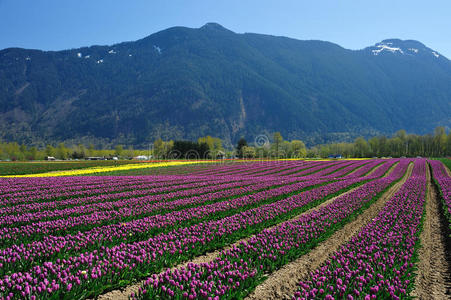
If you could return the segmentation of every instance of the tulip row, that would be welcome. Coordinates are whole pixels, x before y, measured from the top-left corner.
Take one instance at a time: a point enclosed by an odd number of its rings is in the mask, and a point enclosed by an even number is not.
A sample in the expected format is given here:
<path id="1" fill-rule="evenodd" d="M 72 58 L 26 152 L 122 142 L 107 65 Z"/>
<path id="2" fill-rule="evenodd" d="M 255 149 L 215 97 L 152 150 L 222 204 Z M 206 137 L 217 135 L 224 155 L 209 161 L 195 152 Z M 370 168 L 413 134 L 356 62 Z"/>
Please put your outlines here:
<path id="1" fill-rule="evenodd" d="M 164 193 L 159 195 L 153 192 L 148 192 L 145 190 L 130 190 L 123 193 L 119 188 L 116 193 L 95 195 L 96 196 L 87 195 L 87 197 L 76 197 L 65 199 L 58 201 L 49 201 L 41 202 L 39 201 L 0 208 L 0 214 L 19 213 L 30 212 L 38 210 L 52 210 L 58 208 L 62 208 L 99 203 L 123 199 L 128 199 L 142 197 L 146 196 L 148 199 L 151 195 L 153 200 L 166 199 L 166 200 L 179 197 L 207 193 L 212 191 L 221 189 L 221 185 L 230 184 L 235 184 L 239 185 L 239 181 L 244 186 L 262 182 L 273 182 L 273 186 L 277 184 L 276 179 L 272 178 L 230 177 L 231 178 L 220 180 L 216 180 L 213 178 L 206 179 L 204 178 L 196 180 L 208 182 L 211 185 L 218 185 L 215 187 L 207 186 L 205 183 L 203 187 L 192 189 L 185 189 L 177 190 L 181 186 L 180 182 L 175 182 L 173 191 Z M 289 178 L 284 181 L 289 182 L 301 181 L 296 178 Z M 170 182 L 164 182 L 164 185 L 170 185 Z"/>
<path id="2" fill-rule="evenodd" d="M 116 281 L 130 279 L 143 274 L 147 268 L 156 268 L 151 271 L 156 271 L 168 265 L 168 261 L 172 260 L 172 264 L 185 260 L 204 252 L 225 245 L 233 240 L 253 233 L 252 229 L 256 227 L 259 219 L 264 220 L 271 216 L 271 210 L 266 210 L 262 207 L 259 214 L 252 211 L 229 218 L 223 218 L 215 222 L 208 222 L 160 235 L 143 242 L 137 242 L 130 244 L 121 244 L 110 249 L 102 246 L 97 250 L 66 259 L 58 259 L 54 262 L 45 262 L 41 265 L 33 267 L 28 273 L 15 273 L 5 278 L 3 282 L 7 287 L 9 282 L 13 288 L 17 286 L 17 282 L 31 284 L 37 280 L 38 286 L 30 289 L 38 294 L 44 293 L 57 294 L 62 292 L 66 293 L 70 292 L 79 293 L 94 285 L 105 286 L 111 279 Z M 282 216 L 287 216 L 286 209 L 293 207 L 292 202 L 283 206 Z M 1 268 L 9 269 L 8 264 L 4 264 Z M 271 209 L 275 209 L 280 205 L 272 205 Z M 240 225 L 248 221 L 248 227 Z M 40 280 L 40 274 L 44 274 L 44 280 Z M 51 280 L 55 280 L 55 284 L 51 284 Z M 65 289 L 59 289 L 65 284 Z M 20 263 L 25 260 L 22 256 Z M 147 264 L 152 263 L 151 267 Z"/>
<path id="3" fill-rule="evenodd" d="M 400 179 L 406 171 L 409 161 L 403 160 L 389 176 L 368 182 L 347 194 L 340 196 L 331 203 L 316 210 L 301 216 L 292 221 L 288 221 L 271 229 L 264 230 L 248 240 L 223 251 L 216 259 L 209 263 L 189 264 L 187 268 L 180 268 L 173 271 L 169 270 L 159 275 L 155 274 L 148 278 L 137 297 L 146 299 L 165 298 L 209 299 L 218 298 L 241 298 L 262 281 L 266 275 L 307 252 L 321 241 L 325 239 L 365 209 L 378 198 L 380 194 L 396 181 Z"/>
<path id="4" fill-rule="evenodd" d="M 260 179 L 254 180 L 249 180 L 243 179 L 240 181 L 235 181 L 223 183 L 223 181 L 210 181 L 193 184 L 177 185 L 171 190 L 170 187 L 155 188 L 144 191 L 136 191 L 124 192 L 113 194 L 108 194 L 104 197 L 92 196 L 88 198 L 72 198 L 67 200 L 41 203 L 35 203 L 32 205 L 28 205 L 9 207 L 3 208 L 3 212 L 7 211 L 8 215 L 0 216 L 0 226 L 7 226 L 9 225 L 20 226 L 33 221 L 45 221 L 58 218 L 64 218 L 75 215 L 88 214 L 106 210 L 117 210 L 123 207 L 127 207 L 131 208 L 135 205 L 139 205 L 145 202 L 170 201 L 168 200 L 173 199 L 216 192 L 222 190 L 244 187 L 264 182 L 268 187 L 274 185 L 273 181 Z M 296 180 L 287 179 L 287 184 Z M 13 212 L 20 215 L 11 215 Z"/>
<path id="5" fill-rule="evenodd" d="M 210 206 L 214 205 L 222 207 L 221 203 L 228 201 L 242 202 L 259 200 L 269 198 L 269 199 L 291 193 L 299 193 L 305 188 L 312 185 L 321 184 L 329 180 L 320 180 L 294 183 L 287 179 L 287 185 L 279 186 L 274 186 L 274 182 L 270 181 L 256 182 L 252 185 L 246 186 L 242 186 L 236 189 L 226 190 L 216 193 L 204 193 L 185 199 L 181 197 L 181 201 L 176 202 L 172 201 L 161 201 L 170 198 L 165 195 L 157 195 L 138 198 L 125 199 L 120 201 L 109 203 L 109 205 L 119 205 L 122 207 L 117 210 L 112 207 L 108 210 L 104 210 L 85 215 L 82 208 L 79 214 L 64 219 L 36 222 L 16 227 L 4 227 L 0 228 L 0 245 L 5 246 L 15 242 L 13 241 L 20 237 L 23 243 L 34 240 L 38 240 L 49 234 L 56 235 L 60 233 L 69 234 L 80 231 L 85 231 L 99 226 L 124 222 L 157 214 L 161 211 L 167 214 L 172 210 L 180 210 L 186 207 L 195 206 L 188 211 L 196 211 L 196 203 L 211 202 Z M 242 197 L 233 199 L 224 199 L 223 198 L 237 195 Z M 185 214 L 189 212 L 186 210 L 181 212 L 173 212 L 179 214 Z M 210 190 L 215 187 L 205 187 L 205 190 Z M 183 195 L 180 191 L 179 196 Z"/>
<path id="6" fill-rule="evenodd" d="M 3 250 L 4 259 L 0 261 L 12 261 L 13 257 L 22 256 L 30 256 L 30 249 L 39 249 L 39 251 L 47 252 L 48 246 L 64 244 L 66 248 L 57 250 L 66 253 L 73 250 L 77 251 L 88 246 L 89 242 L 85 244 L 78 243 L 74 246 L 74 241 L 91 241 L 91 245 L 96 244 L 101 240 L 105 240 L 104 232 L 114 231 L 114 235 L 106 238 L 109 244 L 114 244 L 112 239 L 119 239 L 136 240 L 144 234 L 148 236 L 150 232 L 155 232 L 151 225 L 158 220 L 161 221 L 161 217 L 156 216 L 137 220 L 129 223 L 114 224 L 95 228 L 87 232 L 79 233 L 74 236 L 69 235 L 65 236 L 63 241 L 61 237 L 47 236 L 43 236 L 43 240 L 20 246 L 16 245 L 10 248 Z M 163 211 L 167 212 L 176 208 L 186 208 L 198 204 L 205 204 L 207 200 L 212 198 L 191 197 L 193 198 L 185 198 L 171 202 L 157 202 L 151 205 L 146 206 L 146 214 L 152 211 Z M 233 194 L 234 190 L 226 190 L 214 194 L 218 198 Z M 254 190 L 260 187 L 253 185 Z M 36 255 L 31 255 L 34 261 Z M 244 192 L 242 188 L 238 192 Z M 159 224 L 159 230 L 163 227 Z M 285 180 L 286 184 L 290 181 Z M 263 184 L 260 188 L 264 188 Z"/>
<path id="7" fill-rule="evenodd" d="M 139 184 L 145 177 L 66 177 L 52 178 L 26 178 L 4 179 L 0 180 L 0 199 L 8 198 L 27 197 L 31 196 L 38 197 L 45 194 L 48 189 L 49 183 L 57 190 L 64 192 L 67 190 L 88 190 L 92 188 L 98 188 L 103 186 L 108 182 L 115 184 L 127 183 L 134 184 Z M 156 181 L 164 181 L 164 178 L 151 177 Z"/>
<path id="8" fill-rule="evenodd" d="M 321 267 L 312 273 L 309 280 L 300 283 L 300 290 L 294 294 L 293 299 L 358 299 L 388 299 L 398 299 L 407 297 L 412 288 L 414 272 L 415 252 L 418 247 L 419 234 L 424 213 L 424 207 L 426 192 L 426 173 L 425 160 L 417 160 L 411 176 L 402 187 L 387 203 L 375 219 L 367 225 L 335 254 Z"/>
<path id="9" fill-rule="evenodd" d="M 238 177 L 223 177 L 211 178 L 213 177 L 190 178 L 184 177 L 180 178 L 172 176 L 154 181 L 149 178 L 147 182 L 131 182 L 128 180 L 124 180 L 112 186 L 109 182 L 89 188 L 82 188 L 78 190 L 71 189 L 67 189 L 67 185 L 55 185 L 49 182 L 46 188 L 34 193 L 30 192 L 21 196 L 12 195 L 4 198 L 1 204 L 7 206 L 17 205 L 23 203 L 29 203 L 55 201 L 72 198 L 101 195 L 107 193 L 112 194 L 129 191 L 145 191 L 152 188 L 161 188 L 161 191 L 170 191 L 170 188 L 176 189 L 180 185 L 192 184 L 192 186 L 208 185 L 212 180 L 217 181 L 237 181 L 241 179 Z M 49 186 L 52 189 L 49 191 Z M 182 187 L 180 188 L 189 188 L 187 187 Z"/>
<path id="10" fill-rule="evenodd" d="M 444 213 L 448 221 L 448 224 L 451 230 L 451 178 L 446 171 L 444 166 L 442 162 L 435 160 L 430 160 L 429 163 L 431 167 L 433 177 L 439 189 Z"/>
<path id="11" fill-rule="evenodd" d="M 38 212 L 34 214 L 24 214 L 20 216 L 7 216 L 3 217 L 4 221 L 8 218 L 9 223 L 18 222 L 32 221 L 44 216 L 48 217 L 51 216 L 58 217 L 54 214 L 60 214 L 65 216 L 69 213 L 76 216 L 63 220 L 57 220 L 53 222 L 47 220 L 18 227 L 5 227 L 0 230 L 2 236 L 1 240 L 4 247 L 20 236 L 33 238 L 31 240 L 39 239 L 48 234 L 57 234 L 61 229 L 66 233 L 75 232 L 81 230 L 88 230 L 96 226 L 125 221 L 148 216 L 163 211 L 168 207 L 175 209 L 181 209 L 190 205 L 202 203 L 208 199 L 211 203 L 212 196 L 219 197 L 226 197 L 260 190 L 272 187 L 271 181 L 263 182 L 254 181 L 249 183 L 252 187 L 248 188 L 244 185 L 240 186 L 239 190 L 234 189 L 230 190 L 226 190 L 222 193 L 210 194 L 218 187 L 205 187 L 203 192 L 197 194 L 204 194 L 205 197 L 192 197 L 184 200 L 182 196 L 187 196 L 191 194 L 196 194 L 197 192 L 184 191 L 163 195 L 159 195 L 137 198 L 127 198 L 120 201 L 106 202 L 102 202 L 92 206 L 77 206 L 72 209 L 57 211 L 48 211 Z M 291 187 L 287 185 L 292 183 L 296 180 L 287 178 L 283 184 L 285 185 L 275 190 L 274 196 L 295 191 L 302 187 L 318 183 L 310 180 L 308 184 L 304 183 L 300 183 Z M 176 198 L 177 194 L 182 200 L 176 203 L 157 203 L 164 199 Z M 233 186 L 237 187 L 240 184 L 236 183 L 228 185 L 229 189 Z M 109 195 L 105 195 L 107 200 Z M 100 207 L 104 211 L 98 210 Z M 84 215 L 90 212 L 90 215 Z M 28 239 L 24 238 L 23 242 Z"/>
<path id="12" fill-rule="evenodd" d="M 234 173 L 249 175 L 253 173 L 262 172 L 269 170 L 284 168 L 291 168 L 306 164 L 307 163 L 302 161 L 290 162 L 283 162 L 283 163 L 276 161 L 263 161 L 259 162 L 244 162 L 240 164 L 236 164 L 219 166 L 210 169 L 199 171 L 192 174 L 195 175 L 230 175 Z M 312 162 L 308 162 L 308 166 L 312 164 Z"/>
<path id="13" fill-rule="evenodd" d="M 39 201 L 11 206 L 7 206 L 0 208 L 0 215 L 17 214 L 31 214 L 34 212 L 39 213 L 46 209 L 50 214 L 56 209 L 63 210 L 69 208 L 74 208 L 78 206 L 97 205 L 102 205 L 102 203 L 117 201 L 123 199 L 130 199 L 148 196 L 154 196 L 165 197 L 165 200 L 190 194 L 194 195 L 201 193 L 208 192 L 209 182 L 217 186 L 216 189 L 221 189 L 221 187 L 228 188 L 234 185 L 239 186 L 253 183 L 252 181 L 244 179 L 236 180 L 221 180 L 182 184 L 176 184 L 171 188 L 170 183 L 166 182 L 163 186 L 157 187 L 150 186 L 146 189 L 138 189 L 134 190 L 128 188 L 124 191 L 120 188 L 113 193 L 97 194 L 92 195 L 88 194 L 84 197 L 77 197 L 77 196 L 65 198 L 61 200 L 47 201 L 43 202 Z M 5 216 L 8 217 L 15 217 L 13 216 Z"/>
<path id="14" fill-rule="evenodd" d="M 65 255 L 98 248 L 98 245 L 112 246 L 126 242 L 134 242 L 144 240 L 159 233 L 169 232 L 169 236 L 173 233 L 169 231 L 185 226 L 191 226 L 194 231 L 205 224 L 211 229 L 213 223 L 218 223 L 213 228 L 221 228 L 221 232 L 231 228 L 236 228 L 236 224 L 246 224 L 250 226 L 256 226 L 262 222 L 274 222 L 280 219 L 285 219 L 294 214 L 298 213 L 299 209 L 305 210 L 320 201 L 324 201 L 336 193 L 350 188 L 362 181 L 362 179 L 352 179 L 348 181 L 336 182 L 315 188 L 300 195 L 296 195 L 254 208 L 250 208 L 240 212 L 241 207 L 232 202 L 226 203 L 220 207 L 201 207 L 190 211 L 191 215 L 183 212 L 140 219 L 128 223 L 114 224 L 95 228 L 89 231 L 61 237 L 48 236 L 39 241 L 25 245 L 16 245 L 12 247 L 0 250 L 0 261 L 3 265 L 0 275 L 4 275 L 10 270 L 21 270 L 31 264 L 42 263 L 55 258 L 62 258 L 61 252 Z M 188 228 L 181 228 L 182 233 Z M 220 236 L 216 232 L 215 239 Z M 204 218 L 202 212 L 207 212 Z M 160 241 L 163 235 L 159 235 Z"/>
<path id="15" fill-rule="evenodd" d="M 355 170 L 361 166 L 367 163 L 366 161 L 349 161 L 349 162 L 338 164 L 328 169 L 323 170 L 313 174 L 319 176 L 338 177 L 344 176 L 347 174 Z"/>
<path id="16" fill-rule="evenodd" d="M 386 164 L 386 163 L 390 164 L 391 163 L 386 161 L 388 160 L 372 160 L 358 169 L 351 173 L 346 175 L 350 176 L 355 177 L 365 176 L 376 168 L 381 166 L 382 164 Z M 391 164 L 393 163 L 392 161 Z"/>
<path id="17" fill-rule="evenodd" d="M 320 176 L 320 178 L 338 179 L 343 178 L 357 178 L 361 177 L 372 178 L 377 178 L 382 176 L 387 173 L 387 172 L 398 160 L 391 160 L 389 161 L 383 161 L 382 163 L 378 162 L 379 163 L 369 166 L 365 165 L 361 168 L 356 170 L 355 174 L 350 171 L 346 168 L 341 169 L 337 172 L 323 176 Z M 304 177 L 298 177 L 306 180 L 310 180 L 314 178 L 317 178 L 316 174 L 311 174 L 313 175 L 308 175 Z M 368 175 L 367 174 L 373 171 L 375 172 Z M 365 168 L 361 170 L 364 166 Z"/>
<path id="18" fill-rule="evenodd" d="M 281 168 L 285 163 L 284 161 L 282 164 L 276 167 L 271 169 L 264 172 L 259 172 L 254 174 L 254 175 L 259 176 L 274 176 L 272 175 L 280 176 L 294 174 L 295 177 L 300 171 L 308 170 L 316 166 L 322 165 L 324 166 L 328 165 L 328 162 L 310 162 L 302 164 L 293 165 L 288 168 L 286 167 Z"/>
<path id="19" fill-rule="evenodd" d="M 148 219 L 144 218 L 127 223 L 101 227 L 95 231 L 66 235 L 58 238 L 50 236 L 41 242 L 32 243 L 27 245 L 15 245 L 2 252 L 1 268 L 4 275 L 0 282 L 0 294 L 7 296 L 10 292 L 14 295 L 28 297 L 32 294 L 43 298 L 50 297 L 59 297 L 65 294 L 73 296 L 83 296 L 83 291 L 91 291 L 122 283 L 127 280 L 155 272 L 162 268 L 188 259 L 206 251 L 210 251 L 284 220 L 324 200 L 326 196 L 339 192 L 368 180 L 370 178 L 355 178 L 340 180 L 324 186 L 331 179 L 318 179 L 314 181 L 294 183 L 290 185 L 220 202 L 175 212 Z M 77 253 L 90 248 L 86 253 L 68 257 L 69 253 Z M 174 229 L 171 233 L 160 228 Z M 150 267 L 148 261 L 156 261 Z M 65 231 L 67 224 L 61 227 Z M 142 240 L 151 235 L 150 239 Z M 306 192 L 307 187 L 313 187 Z"/>
<path id="20" fill-rule="evenodd" d="M 315 176 L 320 176 L 324 173 L 327 173 L 328 170 L 333 167 L 337 165 L 339 165 L 343 162 L 332 161 L 330 162 L 323 162 L 316 165 L 310 168 L 303 170 L 297 171 L 299 170 L 294 170 L 289 172 L 287 171 L 279 174 L 279 175 L 300 176 L 310 176 L 308 177 Z"/>
<path id="21" fill-rule="evenodd" d="M 181 176 L 167 176 L 166 180 L 156 177 L 148 178 L 147 182 L 141 177 L 126 177 L 120 181 L 112 177 L 108 178 L 115 183 L 112 187 L 110 181 L 102 180 L 102 184 L 98 184 L 94 185 L 91 181 L 98 180 L 99 177 L 90 177 L 81 183 L 73 182 L 67 182 L 65 179 L 62 184 L 58 181 L 45 180 L 43 184 L 39 184 L 35 190 L 24 190 L 23 187 L 16 193 L 12 190 L 5 188 L 1 189 L 6 193 L 0 196 L 0 205 L 5 205 L 21 203 L 20 198 L 27 198 L 23 201 L 30 200 L 34 202 L 39 199 L 48 200 L 57 200 L 76 197 L 81 195 L 83 196 L 110 193 L 133 189 L 146 189 L 152 186 L 164 186 L 170 183 L 176 184 L 181 180 L 180 184 L 187 183 L 195 183 L 199 180 L 204 181 L 218 180 L 222 178 L 226 180 L 230 180 L 231 176 L 227 174 L 227 177 L 199 176 L 191 176 L 188 178 Z M 51 193 L 48 192 L 49 184 L 52 188 Z M 10 203 L 6 199 L 14 199 L 14 202 Z M 35 181 L 31 182 L 27 183 L 36 185 Z M 239 178 L 244 174 L 238 174 Z M 282 168 L 278 167 L 279 171 Z M 158 181 L 160 184 L 156 185 Z"/>

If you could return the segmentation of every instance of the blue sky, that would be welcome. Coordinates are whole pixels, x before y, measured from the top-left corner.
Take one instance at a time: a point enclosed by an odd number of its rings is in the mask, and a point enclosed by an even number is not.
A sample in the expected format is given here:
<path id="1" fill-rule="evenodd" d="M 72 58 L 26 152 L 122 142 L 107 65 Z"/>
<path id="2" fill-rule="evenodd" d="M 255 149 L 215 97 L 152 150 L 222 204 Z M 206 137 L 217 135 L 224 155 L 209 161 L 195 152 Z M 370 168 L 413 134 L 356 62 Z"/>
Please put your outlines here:
<path id="1" fill-rule="evenodd" d="M 110 45 L 118 42 L 136 40 L 163 29 L 174 26 L 199 27 L 208 22 L 216 22 L 238 33 L 251 32 L 286 36 L 299 39 L 317 39 L 330 41 L 351 49 L 360 49 L 388 38 L 416 39 L 451 59 L 451 1 L 385 0 L 370 1 L 362 0 L 294 0 L 290 1 L 218 0 L 96 0 L 0 0 L 0 49 L 11 47 L 19 47 L 49 50 L 58 50 L 93 45 Z"/>

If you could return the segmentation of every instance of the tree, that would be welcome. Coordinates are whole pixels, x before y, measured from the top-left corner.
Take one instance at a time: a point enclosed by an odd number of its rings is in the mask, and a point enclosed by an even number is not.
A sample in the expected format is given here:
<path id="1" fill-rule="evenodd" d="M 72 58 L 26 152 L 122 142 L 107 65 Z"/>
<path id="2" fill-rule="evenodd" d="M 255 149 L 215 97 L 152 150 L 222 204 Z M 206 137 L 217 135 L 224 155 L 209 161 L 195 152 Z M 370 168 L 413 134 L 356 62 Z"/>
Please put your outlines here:
<path id="1" fill-rule="evenodd" d="M 73 151 L 71 155 L 73 159 L 81 159 L 85 157 L 86 157 L 86 150 L 83 144 L 78 144 L 77 146 L 73 148 Z"/>
<path id="2" fill-rule="evenodd" d="M 126 154 L 125 155 L 130 158 L 134 157 L 135 155 L 133 146 L 130 145 L 126 151 Z"/>
<path id="3" fill-rule="evenodd" d="M 354 143 L 355 147 L 355 156 L 358 157 L 363 157 L 367 156 L 369 151 L 369 147 L 366 141 L 363 137 L 357 137 Z"/>
<path id="4" fill-rule="evenodd" d="M 91 142 L 88 147 L 87 154 L 87 156 L 95 156 L 95 148 L 93 144 Z"/>
<path id="5" fill-rule="evenodd" d="M 254 147 L 248 146 L 243 146 L 241 149 L 242 153 L 244 158 L 255 158 L 256 154 L 256 151 Z"/>
<path id="6" fill-rule="evenodd" d="M 291 143 L 291 150 L 293 154 L 294 157 L 303 158 L 307 156 L 307 150 L 305 145 L 302 141 L 298 140 L 292 140 Z"/>
<path id="7" fill-rule="evenodd" d="M 242 149 L 243 147 L 248 146 L 247 142 L 243 136 L 238 142 L 237 146 L 236 150 L 237 148 L 237 156 L 241 158 L 243 158 L 243 154 Z"/>
<path id="8" fill-rule="evenodd" d="M 388 139 L 388 146 L 387 144 L 388 151 L 388 155 L 391 156 L 398 157 L 402 156 L 403 150 L 403 143 L 400 137 L 394 137 L 390 139 Z"/>
<path id="9" fill-rule="evenodd" d="M 207 144 L 210 157 L 210 158 L 214 158 L 217 156 L 218 152 L 223 150 L 222 144 L 222 140 L 219 138 L 212 137 L 210 136 L 205 136 L 207 137 L 202 137 L 198 139 L 198 143 L 201 144 L 203 143 Z"/>
<path id="10" fill-rule="evenodd" d="M 184 159 L 200 159 L 205 157 L 206 153 L 208 153 L 209 149 L 207 144 L 205 143 L 198 143 L 190 141 L 174 141 L 173 146 L 173 150 L 180 154 L 180 157 Z"/>
<path id="11" fill-rule="evenodd" d="M 447 148 L 446 153 L 447 151 L 446 155 L 448 156 L 451 156 L 451 130 L 448 134 L 447 139 L 447 145 L 446 150 Z"/>
<path id="12" fill-rule="evenodd" d="M 164 151 L 163 141 L 160 137 L 159 139 L 155 140 L 153 146 L 153 154 L 155 158 L 162 158 L 163 156 L 163 149 Z"/>
<path id="13" fill-rule="evenodd" d="M 378 137 L 374 137 L 368 140 L 368 144 L 370 148 L 370 150 L 372 154 L 372 156 L 380 156 L 381 151 L 380 144 L 380 140 Z"/>
<path id="14" fill-rule="evenodd" d="M 117 145 L 115 148 L 115 155 L 119 157 L 119 155 L 120 157 L 123 151 L 124 150 L 122 145 Z"/>
<path id="15" fill-rule="evenodd" d="M 398 148 L 399 154 L 398 156 L 402 156 L 402 155 L 406 156 L 408 152 L 408 146 L 407 135 L 405 130 L 401 129 L 395 133 L 395 138 L 399 138 L 400 142 L 399 149 Z"/>
<path id="16" fill-rule="evenodd" d="M 274 145 L 275 151 L 277 158 L 279 155 L 279 150 L 281 145 L 283 141 L 283 137 L 281 136 L 280 132 L 275 132 L 273 136 L 274 141 Z"/>
<path id="17" fill-rule="evenodd" d="M 55 156 L 55 149 L 52 145 L 48 144 L 46 147 L 45 152 L 46 156 L 53 156 L 51 157 Z"/>
<path id="18" fill-rule="evenodd" d="M 445 155 L 447 143 L 447 137 L 446 132 L 444 127 L 436 127 L 434 131 L 434 140 L 435 148 L 436 152 L 434 156 L 439 156 L 441 157 Z"/>
<path id="19" fill-rule="evenodd" d="M 67 159 L 69 155 L 69 152 L 64 143 L 59 143 L 57 148 L 56 149 L 56 156 L 60 159 Z"/>

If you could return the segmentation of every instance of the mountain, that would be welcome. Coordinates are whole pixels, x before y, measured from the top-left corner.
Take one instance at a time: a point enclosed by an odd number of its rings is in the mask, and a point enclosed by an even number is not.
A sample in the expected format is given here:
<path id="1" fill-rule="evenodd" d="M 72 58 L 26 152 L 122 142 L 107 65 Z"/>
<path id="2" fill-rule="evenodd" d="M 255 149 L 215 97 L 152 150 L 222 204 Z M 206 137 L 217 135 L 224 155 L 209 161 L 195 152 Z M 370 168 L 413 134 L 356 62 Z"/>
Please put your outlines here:
<path id="1" fill-rule="evenodd" d="M 156 138 L 191 139 L 206 135 L 219 136 L 231 145 L 244 135 L 251 143 L 256 135 L 280 131 L 286 139 L 300 138 L 310 144 L 351 139 L 360 135 L 390 134 L 402 128 L 412 133 L 425 134 L 437 126 L 451 127 L 451 63 L 446 57 L 417 41 L 390 39 L 361 50 L 349 50 L 329 42 L 311 40 L 303 41 L 282 37 L 249 33 L 237 34 L 215 23 L 209 23 L 199 28 L 172 27 L 137 41 L 105 46 L 94 46 L 61 51 L 46 51 L 12 48 L 0 50 L 0 139 L 35 144 L 64 141 L 110 145 L 120 143 L 144 147 Z"/>

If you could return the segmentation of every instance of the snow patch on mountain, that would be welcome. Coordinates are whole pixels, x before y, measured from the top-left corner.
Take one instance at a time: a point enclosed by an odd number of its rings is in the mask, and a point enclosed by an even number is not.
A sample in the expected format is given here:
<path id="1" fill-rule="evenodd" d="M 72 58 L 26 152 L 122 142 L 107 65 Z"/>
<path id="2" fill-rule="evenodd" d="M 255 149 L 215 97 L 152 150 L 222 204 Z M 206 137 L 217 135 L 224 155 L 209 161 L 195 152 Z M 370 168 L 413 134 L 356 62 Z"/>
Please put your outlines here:
<path id="1" fill-rule="evenodd" d="M 162 50 L 159 46 L 155 45 L 153 46 L 154 48 L 158 53 L 159 54 L 163 53 L 162 52 Z"/>
<path id="2" fill-rule="evenodd" d="M 398 52 L 402 54 L 404 54 L 404 52 L 401 48 L 395 47 L 391 47 L 392 43 L 391 42 L 389 43 L 380 43 L 374 46 L 378 48 L 378 49 L 371 50 L 374 55 L 377 55 L 383 51 L 388 51 L 394 53 Z"/>

